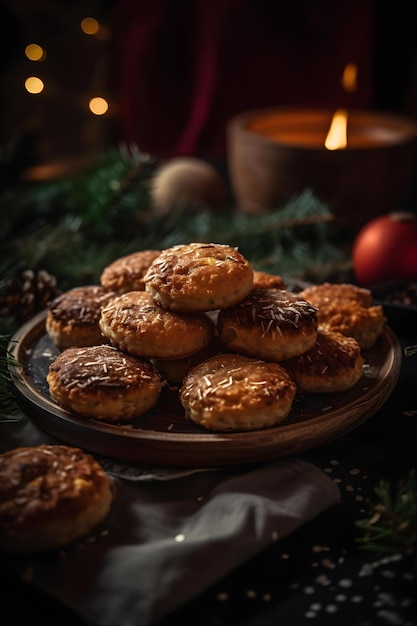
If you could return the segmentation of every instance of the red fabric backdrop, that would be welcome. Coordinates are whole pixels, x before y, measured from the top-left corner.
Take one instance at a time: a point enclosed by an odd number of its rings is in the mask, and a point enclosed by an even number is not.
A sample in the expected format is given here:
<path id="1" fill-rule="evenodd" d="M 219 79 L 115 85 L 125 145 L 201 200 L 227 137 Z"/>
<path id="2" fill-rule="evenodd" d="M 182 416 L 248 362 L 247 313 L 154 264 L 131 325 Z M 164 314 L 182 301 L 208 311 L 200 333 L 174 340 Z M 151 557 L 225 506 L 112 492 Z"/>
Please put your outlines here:
<path id="1" fill-rule="evenodd" d="M 225 129 L 227 121 L 237 113 L 259 107 L 285 105 L 368 107 L 372 105 L 373 89 L 372 76 L 375 29 L 374 20 L 374 2 L 370 0 L 184 0 L 116 0 L 114 10 L 114 77 L 119 109 L 117 134 L 121 140 L 138 145 L 140 149 L 160 158 L 185 154 L 221 158 L 225 155 Z M 339 84 L 346 63 L 355 63 L 358 67 L 358 89 L 353 93 L 346 93 Z"/>

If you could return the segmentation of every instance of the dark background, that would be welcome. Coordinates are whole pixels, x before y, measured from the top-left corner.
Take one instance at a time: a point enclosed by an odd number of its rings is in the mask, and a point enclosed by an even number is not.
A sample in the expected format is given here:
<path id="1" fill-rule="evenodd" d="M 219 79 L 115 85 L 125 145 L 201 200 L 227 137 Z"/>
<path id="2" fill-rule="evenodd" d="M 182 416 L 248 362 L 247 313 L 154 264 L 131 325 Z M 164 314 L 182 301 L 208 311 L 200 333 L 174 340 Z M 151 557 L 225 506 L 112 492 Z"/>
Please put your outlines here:
<path id="1" fill-rule="evenodd" d="M 210 2 L 206 0 L 149 1 L 117 0 L 64 1 L 4 0 L 0 4 L 0 145 L 19 143 L 24 158 L 32 164 L 93 153 L 119 141 L 137 144 L 141 150 L 160 156 L 184 154 L 221 158 L 224 154 L 224 129 L 226 121 L 239 112 L 261 106 L 296 105 L 377 109 L 417 118 L 416 46 L 417 38 L 417 4 L 404 1 L 352 0 L 348 2 L 293 0 L 227 0 Z M 354 62 L 358 65 L 358 88 L 353 94 L 342 91 L 339 81 L 345 63 Z M 103 116 L 94 116 L 88 111 L 87 102 L 94 95 L 101 95 L 109 101 L 109 112 Z M 23 54 L 27 43 L 39 43 L 47 50 L 47 58 L 41 63 L 30 62 Z M 24 79 L 31 74 L 40 76 L 45 82 L 45 90 L 35 97 L 24 90 Z M 96 36 L 84 35 L 79 26 L 80 20 L 87 16 L 95 17 L 103 27 Z"/>

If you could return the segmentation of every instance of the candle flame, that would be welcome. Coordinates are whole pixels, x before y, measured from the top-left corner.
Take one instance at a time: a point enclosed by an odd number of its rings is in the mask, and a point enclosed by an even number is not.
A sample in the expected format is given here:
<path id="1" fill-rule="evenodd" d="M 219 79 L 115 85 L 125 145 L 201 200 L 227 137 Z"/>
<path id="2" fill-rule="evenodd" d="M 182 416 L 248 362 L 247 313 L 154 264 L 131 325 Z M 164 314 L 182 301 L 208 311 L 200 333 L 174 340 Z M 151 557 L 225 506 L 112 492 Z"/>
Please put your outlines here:
<path id="1" fill-rule="evenodd" d="M 324 144 L 326 149 L 331 150 L 344 149 L 347 145 L 347 111 L 343 109 L 339 109 L 334 113 L 326 139 Z"/>
<path id="2" fill-rule="evenodd" d="M 353 92 L 357 90 L 357 68 L 356 64 L 352 63 L 348 63 L 345 67 L 341 80 L 342 88 L 347 92 Z"/>

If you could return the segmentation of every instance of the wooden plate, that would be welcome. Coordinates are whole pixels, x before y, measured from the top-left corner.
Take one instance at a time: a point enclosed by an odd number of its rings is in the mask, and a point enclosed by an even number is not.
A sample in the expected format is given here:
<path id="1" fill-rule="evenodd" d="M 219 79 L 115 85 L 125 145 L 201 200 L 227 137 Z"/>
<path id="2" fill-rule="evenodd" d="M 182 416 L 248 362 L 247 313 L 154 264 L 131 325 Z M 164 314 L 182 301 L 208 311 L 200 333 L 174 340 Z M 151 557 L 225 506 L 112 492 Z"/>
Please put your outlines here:
<path id="1" fill-rule="evenodd" d="M 8 351 L 23 367 L 9 367 L 18 400 L 25 412 L 37 426 L 63 442 L 112 458 L 135 463 L 171 467 L 220 467 L 261 461 L 293 455 L 321 445 L 341 436 L 360 425 L 377 411 L 392 392 L 399 376 L 401 364 L 401 345 L 389 326 L 372 349 L 366 351 L 363 376 L 356 386 L 347 392 L 328 395 L 297 395 L 289 416 L 278 426 L 263 430 L 240 433 L 211 433 L 185 419 L 178 397 L 178 389 L 165 389 L 154 409 L 127 425 L 112 425 L 82 417 L 62 409 L 51 399 L 45 379 L 49 365 L 58 353 L 45 332 L 46 312 L 42 312 L 22 327 L 11 340 Z"/>

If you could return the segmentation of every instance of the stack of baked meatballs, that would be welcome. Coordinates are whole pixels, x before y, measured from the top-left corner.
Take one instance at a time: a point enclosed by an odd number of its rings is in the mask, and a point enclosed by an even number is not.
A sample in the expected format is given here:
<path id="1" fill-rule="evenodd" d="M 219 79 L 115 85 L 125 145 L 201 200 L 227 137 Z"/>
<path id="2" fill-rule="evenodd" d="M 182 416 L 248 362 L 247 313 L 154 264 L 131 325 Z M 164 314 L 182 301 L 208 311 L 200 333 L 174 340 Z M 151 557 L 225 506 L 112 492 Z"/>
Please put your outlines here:
<path id="1" fill-rule="evenodd" d="M 142 415 L 156 404 L 165 384 L 176 385 L 185 417 L 212 431 L 247 431 L 274 426 L 287 417 L 297 393 L 338 393 L 354 387 L 362 375 L 364 360 L 363 351 L 372 347 L 383 331 L 386 321 L 381 307 L 372 305 L 372 292 L 354 285 L 327 283 L 310 287 L 297 294 L 287 290 L 282 277 L 255 271 L 247 259 L 234 247 L 222 244 L 189 243 L 160 250 L 140 251 L 115 260 L 102 271 L 99 286 L 75 288 L 59 296 L 49 305 L 45 329 L 61 352 L 50 367 L 47 379 L 51 395 L 60 406 L 85 417 L 122 424 Z"/>

